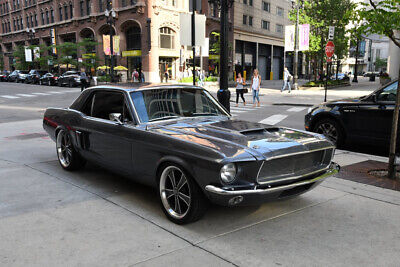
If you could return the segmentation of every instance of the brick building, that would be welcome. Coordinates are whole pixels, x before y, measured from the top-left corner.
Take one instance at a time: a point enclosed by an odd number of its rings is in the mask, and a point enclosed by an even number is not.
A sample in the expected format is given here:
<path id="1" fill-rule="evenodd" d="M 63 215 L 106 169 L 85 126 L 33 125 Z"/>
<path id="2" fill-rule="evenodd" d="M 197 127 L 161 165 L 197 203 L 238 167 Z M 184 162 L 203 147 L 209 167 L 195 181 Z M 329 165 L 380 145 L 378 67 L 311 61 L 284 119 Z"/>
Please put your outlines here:
<path id="1" fill-rule="evenodd" d="M 11 70 L 13 63 L 13 52 L 17 46 L 37 45 L 44 44 L 48 46 L 52 45 L 51 32 L 55 32 L 57 45 L 66 42 L 79 42 L 86 38 L 90 38 L 99 43 L 93 52 L 105 62 L 105 56 L 103 50 L 103 35 L 109 35 L 110 29 L 104 13 L 107 5 L 106 0 L 0 0 L 0 21 L 1 25 L 0 44 L 0 52 L 3 56 L 5 69 Z M 168 70 L 170 77 L 175 78 L 183 59 L 190 59 L 190 48 L 182 47 L 179 42 L 180 27 L 179 13 L 189 11 L 189 1 L 171 0 L 112 0 L 112 6 L 116 13 L 116 19 L 113 28 L 114 33 L 120 37 L 120 55 L 115 56 L 115 65 L 123 65 L 129 69 L 129 74 L 136 68 L 142 68 L 145 75 L 146 81 L 158 82 L 164 71 Z M 210 37 L 211 31 L 219 31 L 219 19 L 214 10 L 210 12 L 210 6 L 207 1 L 202 0 L 201 5 L 202 9 L 199 13 L 207 14 L 206 35 Z M 208 72 L 209 58 L 203 58 L 204 68 Z M 27 29 L 36 29 L 33 38 L 28 35 Z M 79 53 L 78 58 L 83 57 Z"/>

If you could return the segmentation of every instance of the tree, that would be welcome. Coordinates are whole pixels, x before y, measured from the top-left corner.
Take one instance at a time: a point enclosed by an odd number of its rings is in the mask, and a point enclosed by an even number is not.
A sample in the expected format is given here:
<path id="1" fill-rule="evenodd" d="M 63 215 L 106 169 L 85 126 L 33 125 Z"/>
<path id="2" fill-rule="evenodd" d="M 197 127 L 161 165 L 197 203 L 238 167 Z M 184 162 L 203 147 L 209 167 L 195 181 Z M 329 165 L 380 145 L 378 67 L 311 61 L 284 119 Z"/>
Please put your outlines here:
<path id="1" fill-rule="evenodd" d="M 27 62 L 25 56 L 25 47 L 21 45 L 17 46 L 15 51 L 13 52 L 13 56 L 15 60 L 15 62 L 14 67 L 19 70 L 26 70 L 30 69 L 33 65 L 33 63 L 31 62 Z"/>
<path id="2" fill-rule="evenodd" d="M 58 56 L 57 63 L 66 65 L 67 69 L 68 71 L 71 65 L 75 67 L 76 68 L 78 67 L 77 52 L 78 48 L 78 44 L 70 42 L 66 42 L 56 46 L 58 52 Z"/>
<path id="3" fill-rule="evenodd" d="M 314 65 L 314 71 L 317 72 L 319 61 L 319 67 L 322 71 L 325 55 L 324 48 L 328 38 L 329 26 L 335 26 L 335 34 L 334 38 L 335 48 L 335 55 L 338 62 L 346 56 L 348 52 L 348 43 L 349 39 L 348 35 L 348 31 L 346 27 L 353 18 L 353 13 L 356 6 L 349 0 L 343 0 L 339 1 L 335 0 L 305 0 L 302 7 L 299 12 L 299 24 L 310 24 L 310 41 L 309 50 L 304 52 L 309 58 L 313 59 Z M 291 10 L 289 17 L 291 21 L 296 21 L 296 10 Z"/>
<path id="4" fill-rule="evenodd" d="M 378 57 L 377 57 L 374 64 L 375 64 L 375 69 L 378 70 L 384 68 L 388 67 L 387 66 L 387 59 L 382 59 Z"/>
<path id="5" fill-rule="evenodd" d="M 82 64 L 86 69 L 87 72 L 91 72 L 92 70 L 96 70 L 98 66 L 100 63 L 100 59 L 95 52 L 93 52 L 98 44 L 98 42 L 96 42 L 89 38 L 86 38 L 82 40 L 84 41 L 79 42 L 79 47 L 82 52 L 82 56 L 83 60 L 82 59 Z"/>
<path id="6" fill-rule="evenodd" d="M 44 70 L 45 69 L 49 69 L 49 61 L 53 61 L 54 59 L 52 55 L 50 55 L 49 51 L 50 51 L 52 47 L 49 47 L 43 44 L 41 45 L 31 45 L 27 47 L 30 49 L 32 49 L 32 51 L 35 51 L 35 49 L 39 48 L 39 57 L 35 57 L 33 54 L 34 60 L 33 58 L 34 65 L 40 69 Z"/>
<path id="7" fill-rule="evenodd" d="M 396 32 L 400 32 L 400 0 L 369 0 L 369 3 L 361 3 L 361 7 L 358 14 L 363 25 L 359 28 L 366 34 L 374 33 L 387 36 L 396 46 L 400 48 L 400 38 L 396 37 Z M 396 103 L 392 120 L 392 129 L 390 143 L 389 157 L 388 178 L 392 179 L 396 179 L 395 160 L 396 145 L 399 115 L 400 101 L 400 82 L 398 82 Z M 398 78 L 400 78 L 400 67 L 399 72 Z"/>
<path id="8" fill-rule="evenodd" d="M 4 56 L 2 52 L 0 55 L 0 70 L 4 70 Z"/>

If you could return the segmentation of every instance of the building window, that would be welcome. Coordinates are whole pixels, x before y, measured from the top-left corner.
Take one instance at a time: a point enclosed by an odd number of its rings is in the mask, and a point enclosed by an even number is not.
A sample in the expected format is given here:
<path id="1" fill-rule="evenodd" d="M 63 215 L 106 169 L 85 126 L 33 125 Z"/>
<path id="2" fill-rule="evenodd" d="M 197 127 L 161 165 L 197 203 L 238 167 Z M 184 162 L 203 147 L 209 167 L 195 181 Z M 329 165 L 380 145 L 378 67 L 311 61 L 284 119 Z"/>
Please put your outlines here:
<path id="1" fill-rule="evenodd" d="M 87 15 L 90 15 L 91 13 L 91 5 L 90 0 L 86 0 L 86 11 Z"/>
<path id="2" fill-rule="evenodd" d="M 247 5 L 247 0 L 243 0 L 243 4 Z"/>
<path id="3" fill-rule="evenodd" d="M 29 16 L 26 16 L 26 25 L 28 29 L 30 27 L 29 20 Z"/>
<path id="4" fill-rule="evenodd" d="M 60 21 L 63 21 L 63 15 L 62 8 L 60 5 L 59 10 L 59 17 Z"/>
<path id="5" fill-rule="evenodd" d="M 262 7 L 264 11 L 270 12 L 270 3 L 268 2 L 263 1 L 262 3 L 263 7 Z"/>
<path id="6" fill-rule="evenodd" d="M 271 22 L 267 21 L 262 20 L 262 25 L 260 26 L 264 29 L 269 30 L 270 28 L 270 23 Z"/>
<path id="7" fill-rule="evenodd" d="M 138 0 L 130 0 L 130 5 L 136 5 L 137 1 Z"/>
<path id="8" fill-rule="evenodd" d="M 122 7 L 126 7 L 127 5 L 127 4 L 126 0 L 121 0 L 121 5 Z"/>
<path id="9" fill-rule="evenodd" d="M 70 10 L 70 17 L 72 20 L 73 16 L 73 6 L 71 2 L 69 6 Z"/>
<path id="10" fill-rule="evenodd" d="M 246 25 L 247 25 L 247 15 L 243 15 L 243 24 Z"/>
<path id="11" fill-rule="evenodd" d="M 253 6 L 253 0 L 249 0 L 249 6 Z"/>
<path id="12" fill-rule="evenodd" d="M 80 16 L 83 17 L 84 15 L 84 2 L 82 1 L 80 1 Z"/>
<path id="13" fill-rule="evenodd" d="M 280 7 L 277 7 L 277 14 L 278 16 L 282 16 L 283 18 L 284 14 L 284 9 Z"/>
<path id="14" fill-rule="evenodd" d="M 68 5 L 67 7 L 65 4 L 64 9 L 65 20 L 68 20 Z"/>
<path id="15" fill-rule="evenodd" d="M 159 41 L 160 39 L 160 45 L 159 43 L 160 48 L 171 49 L 175 49 L 175 32 L 171 29 L 167 27 L 164 27 L 159 29 L 160 36 Z"/>
<path id="16" fill-rule="evenodd" d="M 251 16 L 249 16 L 249 26 L 252 26 L 253 24 L 253 17 Z"/>
<path id="17" fill-rule="evenodd" d="M 279 33 L 283 33 L 283 25 L 277 24 L 276 27 L 276 32 Z"/>
<path id="18" fill-rule="evenodd" d="M 34 27 L 34 24 L 33 15 L 30 16 L 31 27 Z"/>
<path id="19" fill-rule="evenodd" d="M 46 24 L 49 24 L 50 22 L 49 12 L 50 11 L 46 10 Z"/>
<path id="20" fill-rule="evenodd" d="M 21 29 L 22 31 L 24 27 L 23 23 L 23 19 L 21 16 L 20 21 Z"/>
<path id="21" fill-rule="evenodd" d="M 45 24 L 45 20 L 44 13 L 42 10 L 41 15 L 41 25 L 44 25 Z"/>
<path id="22" fill-rule="evenodd" d="M 25 5 L 27 8 L 28 4 L 28 1 L 26 0 L 25 1 Z"/>
<path id="23" fill-rule="evenodd" d="M 127 50 L 140 50 L 141 48 L 141 32 L 139 27 L 130 27 L 126 32 L 126 40 Z"/>
<path id="24" fill-rule="evenodd" d="M 54 17 L 54 11 L 52 8 L 50 11 L 51 21 L 51 23 L 54 23 L 55 22 Z"/>

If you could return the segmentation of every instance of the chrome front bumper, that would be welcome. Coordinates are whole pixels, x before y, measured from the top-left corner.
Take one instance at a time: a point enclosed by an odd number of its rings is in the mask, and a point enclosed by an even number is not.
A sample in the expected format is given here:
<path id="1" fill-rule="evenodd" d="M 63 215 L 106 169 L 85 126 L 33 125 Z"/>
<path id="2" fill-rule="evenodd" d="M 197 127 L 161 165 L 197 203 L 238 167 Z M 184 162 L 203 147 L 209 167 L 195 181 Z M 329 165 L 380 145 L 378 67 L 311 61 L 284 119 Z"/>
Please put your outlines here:
<path id="1" fill-rule="evenodd" d="M 297 181 L 289 184 L 281 185 L 265 188 L 259 188 L 239 190 L 231 190 L 225 189 L 212 185 L 207 185 L 205 189 L 211 201 L 224 205 L 240 205 L 246 204 L 248 205 L 260 203 L 270 200 L 279 199 L 296 196 L 310 190 L 320 183 L 328 177 L 337 174 L 341 167 L 337 164 L 332 162 L 327 170 L 325 170 L 322 174 L 314 175 L 310 175 L 309 179 L 305 178 L 305 180 Z"/>

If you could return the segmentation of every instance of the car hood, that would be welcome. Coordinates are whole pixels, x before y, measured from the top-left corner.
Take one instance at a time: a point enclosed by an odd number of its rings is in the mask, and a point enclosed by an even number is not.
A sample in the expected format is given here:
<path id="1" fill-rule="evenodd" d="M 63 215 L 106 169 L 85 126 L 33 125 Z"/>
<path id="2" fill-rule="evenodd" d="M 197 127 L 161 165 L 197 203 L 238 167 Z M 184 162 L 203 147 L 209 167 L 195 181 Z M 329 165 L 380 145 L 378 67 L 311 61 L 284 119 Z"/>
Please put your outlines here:
<path id="1" fill-rule="evenodd" d="M 226 118 L 218 119 L 190 118 L 192 119 L 183 119 L 172 122 L 149 126 L 149 130 L 153 131 L 205 147 L 212 149 L 224 157 L 233 158 L 237 160 L 249 160 L 249 158 L 261 160 L 272 157 L 324 148 L 334 146 L 326 139 L 320 135 L 292 129 L 264 124 Z"/>

